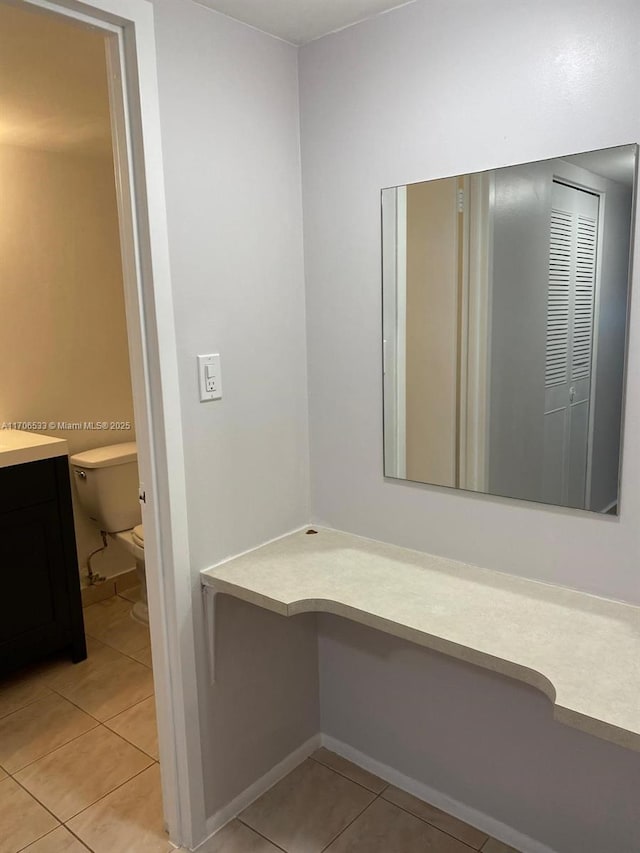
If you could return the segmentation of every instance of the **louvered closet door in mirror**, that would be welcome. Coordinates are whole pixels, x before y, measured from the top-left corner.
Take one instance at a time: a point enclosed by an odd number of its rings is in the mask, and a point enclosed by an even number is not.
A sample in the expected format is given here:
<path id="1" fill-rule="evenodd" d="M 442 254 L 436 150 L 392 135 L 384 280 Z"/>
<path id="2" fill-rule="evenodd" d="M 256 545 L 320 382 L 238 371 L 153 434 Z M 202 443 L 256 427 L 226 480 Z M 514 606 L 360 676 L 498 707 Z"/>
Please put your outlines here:
<path id="1" fill-rule="evenodd" d="M 596 260 L 598 233 L 599 196 L 579 188 L 553 181 L 549 255 L 549 273 L 547 299 L 544 435 L 544 467 L 543 500 L 578 508 L 585 508 L 587 473 L 589 458 L 589 424 L 596 288 Z"/>

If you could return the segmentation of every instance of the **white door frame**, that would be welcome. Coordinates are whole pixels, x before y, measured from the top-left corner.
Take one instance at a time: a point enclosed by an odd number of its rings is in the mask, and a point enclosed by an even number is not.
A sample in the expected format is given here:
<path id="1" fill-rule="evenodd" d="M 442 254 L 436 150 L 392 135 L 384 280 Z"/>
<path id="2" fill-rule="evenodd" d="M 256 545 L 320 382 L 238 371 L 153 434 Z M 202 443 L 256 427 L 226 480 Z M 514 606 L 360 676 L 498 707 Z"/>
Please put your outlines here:
<path id="1" fill-rule="evenodd" d="M 193 594 L 188 539 L 186 491 L 176 339 L 170 273 L 163 170 L 153 8 L 146 0 L 22 0 L 30 4 L 105 31 L 110 82 L 125 296 L 140 476 L 146 494 L 143 515 L 154 676 L 165 820 L 172 842 L 192 849 L 207 836 L 196 676 L 196 662 L 192 610 Z"/>
<path id="2" fill-rule="evenodd" d="M 382 228 L 383 332 L 383 398 L 384 476 L 406 479 L 406 187 L 382 189 L 381 198 Z"/>
<path id="3" fill-rule="evenodd" d="M 398 478 L 406 478 L 406 313 L 407 291 L 407 190 L 406 186 L 396 188 L 396 336 L 395 340 L 396 396 L 396 469 Z"/>

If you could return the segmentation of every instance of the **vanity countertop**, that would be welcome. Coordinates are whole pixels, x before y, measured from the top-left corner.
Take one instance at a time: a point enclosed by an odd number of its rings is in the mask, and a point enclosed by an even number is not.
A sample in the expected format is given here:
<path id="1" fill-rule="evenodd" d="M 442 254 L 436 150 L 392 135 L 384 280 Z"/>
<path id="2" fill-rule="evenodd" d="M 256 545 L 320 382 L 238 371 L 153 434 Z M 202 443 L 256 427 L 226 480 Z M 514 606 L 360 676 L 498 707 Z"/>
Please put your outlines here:
<path id="1" fill-rule="evenodd" d="M 67 440 L 21 430 L 3 429 L 0 432 L 0 468 L 67 455 L 68 451 Z"/>
<path id="2" fill-rule="evenodd" d="M 640 607 L 625 604 L 326 529 L 316 527 L 317 535 L 297 532 L 202 572 L 202 585 L 211 591 L 229 594 L 287 617 L 311 610 L 332 613 L 525 682 L 543 691 L 553 703 L 555 719 L 620 745 L 640 751 Z"/>

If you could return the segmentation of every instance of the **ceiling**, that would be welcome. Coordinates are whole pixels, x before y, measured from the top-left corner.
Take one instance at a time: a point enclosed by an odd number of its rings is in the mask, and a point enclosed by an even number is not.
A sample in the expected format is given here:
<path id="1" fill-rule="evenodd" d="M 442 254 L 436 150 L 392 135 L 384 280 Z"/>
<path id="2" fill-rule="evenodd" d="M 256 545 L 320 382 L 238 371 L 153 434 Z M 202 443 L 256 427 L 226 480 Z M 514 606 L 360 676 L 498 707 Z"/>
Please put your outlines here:
<path id="1" fill-rule="evenodd" d="M 110 121 L 105 56 L 104 37 L 86 27 L 22 7 L 0 3 L 0 144 L 54 151 L 72 151 L 96 154 L 111 153 Z"/>
<path id="2" fill-rule="evenodd" d="M 208 7 L 294 44 L 298 46 L 367 18 L 407 4 L 407 0 L 195 0 L 201 5 Z"/>

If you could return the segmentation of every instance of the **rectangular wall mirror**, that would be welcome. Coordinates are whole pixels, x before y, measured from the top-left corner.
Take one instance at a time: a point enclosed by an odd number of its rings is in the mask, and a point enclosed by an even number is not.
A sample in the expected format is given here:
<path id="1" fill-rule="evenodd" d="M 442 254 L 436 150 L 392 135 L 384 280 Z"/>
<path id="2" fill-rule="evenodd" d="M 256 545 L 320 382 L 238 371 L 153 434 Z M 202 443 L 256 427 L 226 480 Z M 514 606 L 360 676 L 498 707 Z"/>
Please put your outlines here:
<path id="1" fill-rule="evenodd" d="M 612 514 L 618 513 L 621 439 L 628 316 L 631 243 L 638 145 L 624 146 L 382 190 L 384 407 L 384 474 L 389 477 Z"/>

